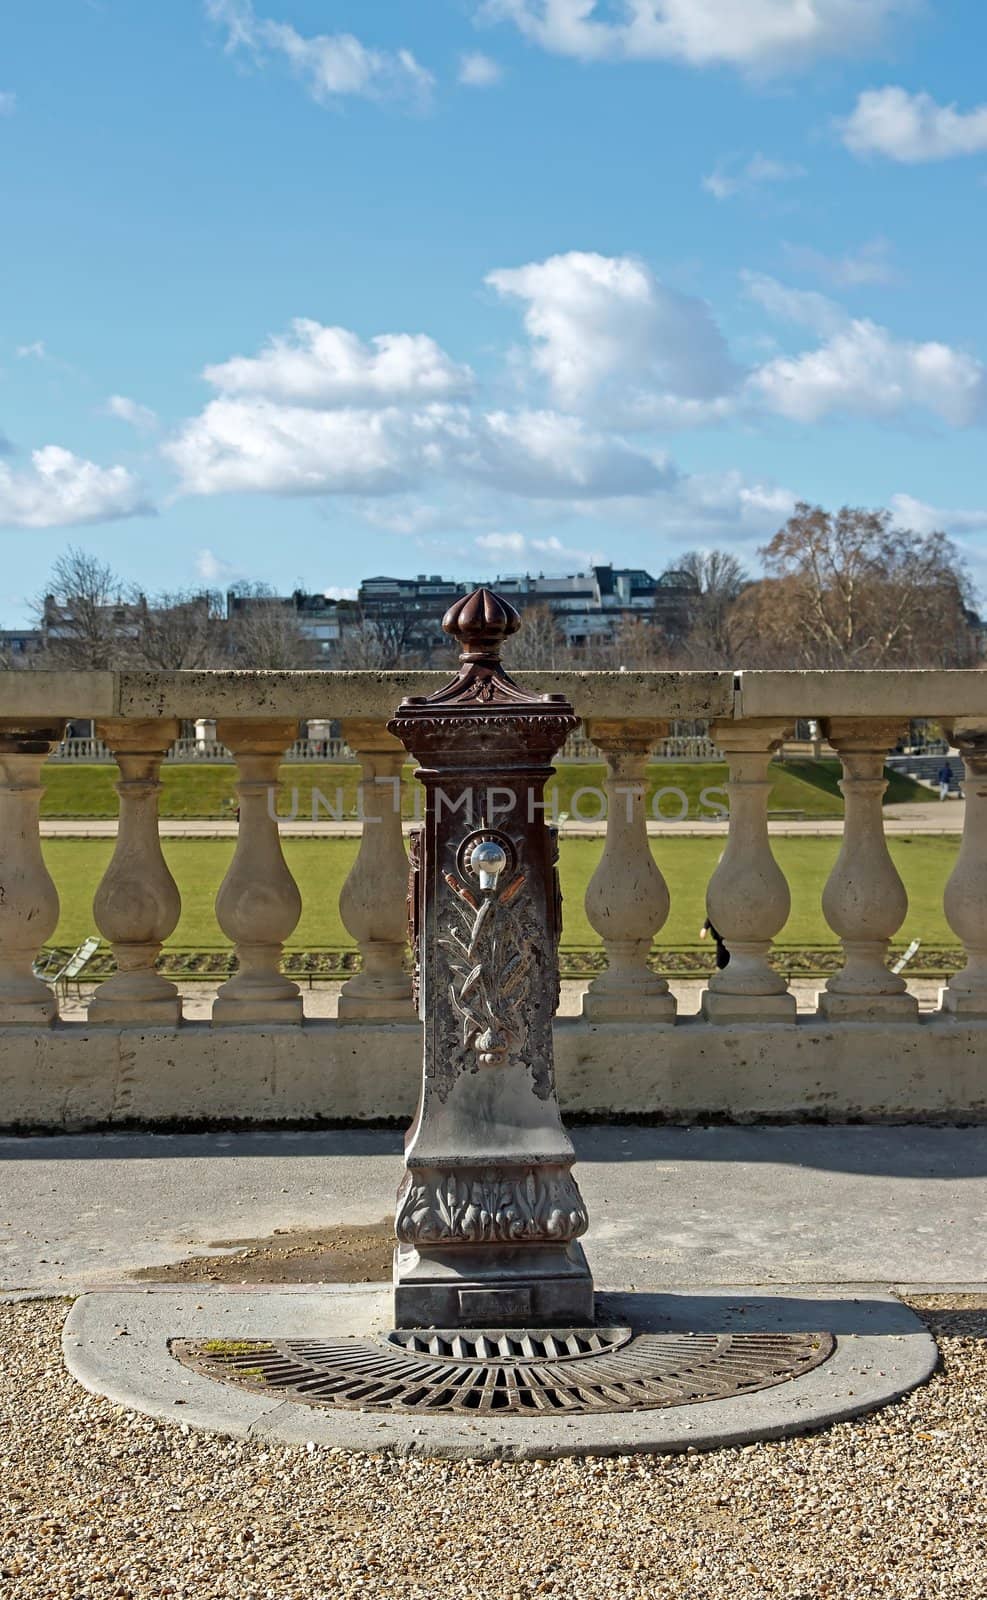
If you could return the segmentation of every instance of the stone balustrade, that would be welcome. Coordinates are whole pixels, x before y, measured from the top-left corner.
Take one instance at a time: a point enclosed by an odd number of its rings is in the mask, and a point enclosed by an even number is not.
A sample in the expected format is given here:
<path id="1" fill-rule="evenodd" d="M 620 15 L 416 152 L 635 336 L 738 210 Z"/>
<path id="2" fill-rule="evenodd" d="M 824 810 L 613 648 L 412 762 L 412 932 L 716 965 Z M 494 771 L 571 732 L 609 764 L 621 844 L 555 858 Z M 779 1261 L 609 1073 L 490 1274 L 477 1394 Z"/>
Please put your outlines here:
<path id="1" fill-rule="evenodd" d="M 408 861 L 400 807 L 412 778 L 386 723 L 401 697 L 434 689 L 445 674 L 417 672 L 311 672 L 49 673 L 0 673 L 0 1127 L 74 1127 L 149 1122 L 401 1119 L 414 1108 L 420 1044 L 405 950 Z M 569 1113 L 755 1117 L 982 1119 L 987 1105 L 987 674 L 976 671 L 898 672 L 526 673 L 525 685 L 570 698 L 607 773 L 605 846 L 586 893 L 585 916 L 602 940 L 606 964 L 585 990 L 581 1013 L 555 1023 L 560 1093 Z M 272 798 L 303 721 L 336 722 L 360 765 L 361 841 L 340 897 L 339 916 L 360 949 L 361 964 L 341 987 L 337 1018 L 306 1016 L 304 996 L 282 969 L 282 952 L 301 916 L 307 885 L 295 881 L 283 854 Z M 884 840 L 884 759 L 914 717 L 938 719 L 962 755 L 966 770 L 966 825 L 942 906 L 967 963 L 945 986 L 937 1009 L 920 1013 L 904 977 L 889 968 L 888 945 L 905 921 L 908 900 Z M 160 847 L 157 822 L 161 766 L 185 718 L 209 726 L 236 763 L 239 824 L 235 850 L 215 904 L 216 925 L 236 949 L 236 970 L 218 991 L 209 1023 L 183 1021 L 181 997 L 155 963 L 180 916 L 180 894 Z M 671 908 L 660 839 L 648 838 L 644 800 L 645 764 L 676 722 L 705 722 L 727 768 L 729 816 L 721 857 L 705 889 L 708 914 L 732 953 L 729 966 L 709 976 L 698 1016 L 683 1017 L 648 956 Z M 38 816 L 46 763 L 70 719 L 86 717 L 118 768 L 119 821 L 115 845 L 93 903 L 93 926 L 113 950 L 117 971 L 95 989 L 86 1021 L 61 1020 L 54 988 L 33 967 L 58 922 L 58 896 L 41 851 Z M 771 947 L 788 918 L 792 894 L 771 847 L 769 763 L 799 718 L 814 718 L 842 763 L 845 815 L 841 847 L 822 895 L 822 913 L 843 947 L 842 965 L 822 988 L 815 1010 L 799 1012 Z"/>
<path id="2" fill-rule="evenodd" d="M 162 758 L 166 764 L 229 764 L 233 759 L 231 751 L 217 739 L 181 738 L 176 736 Z M 343 739 L 335 738 L 316 738 L 307 736 L 295 739 L 285 754 L 285 762 L 295 764 L 354 761 L 355 756 Z M 67 737 L 52 749 L 51 761 L 82 764 L 113 763 L 114 753 L 101 737 Z"/>

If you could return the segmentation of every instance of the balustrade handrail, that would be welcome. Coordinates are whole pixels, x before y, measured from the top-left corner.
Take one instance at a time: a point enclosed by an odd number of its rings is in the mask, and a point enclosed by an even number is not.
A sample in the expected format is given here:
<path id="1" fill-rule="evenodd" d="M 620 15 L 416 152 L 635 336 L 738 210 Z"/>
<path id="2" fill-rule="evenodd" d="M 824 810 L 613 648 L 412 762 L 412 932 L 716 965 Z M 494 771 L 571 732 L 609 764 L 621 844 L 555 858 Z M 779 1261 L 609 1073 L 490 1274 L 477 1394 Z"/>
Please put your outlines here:
<path id="1" fill-rule="evenodd" d="M 743 671 L 558 671 L 518 672 L 524 684 L 540 692 L 565 694 L 581 718 L 747 719 L 760 717 L 897 716 L 913 719 L 984 715 L 987 711 L 987 669 Z M 215 717 L 325 719 L 352 717 L 387 719 L 403 695 L 429 692 L 446 680 L 446 673 L 422 671 L 203 671 L 149 672 L 0 670 L 0 721 L 80 717 L 146 719 L 167 716 L 183 719 Z"/>

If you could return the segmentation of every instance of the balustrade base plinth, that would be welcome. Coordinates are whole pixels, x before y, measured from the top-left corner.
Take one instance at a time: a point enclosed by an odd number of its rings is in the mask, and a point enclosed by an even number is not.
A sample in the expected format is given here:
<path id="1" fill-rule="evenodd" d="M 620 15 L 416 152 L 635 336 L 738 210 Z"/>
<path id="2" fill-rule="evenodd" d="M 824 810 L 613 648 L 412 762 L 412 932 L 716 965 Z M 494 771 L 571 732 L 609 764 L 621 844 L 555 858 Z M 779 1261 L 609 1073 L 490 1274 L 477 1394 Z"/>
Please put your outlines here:
<path id="1" fill-rule="evenodd" d="M 98 1026 L 105 1025 L 164 1027 L 178 1026 L 182 1020 L 182 1002 L 178 995 L 150 1000 L 128 1001 L 124 998 L 107 997 L 104 1001 L 97 991 L 87 1009 L 87 1022 Z"/>
<path id="2" fill-rule="evenodd" d="M 349 994 L 344 987 L 339 993 L 337 1016 L 338 1021 L 344 1023 L 384 1022 L 417 1023 L 419 1019 L 409 994 L 404 996 L 383 996 L 363 994 Z"/>
<path id="3" fill-rule="evenodd" d="M 394 1325 L 399 1328 L 450 1328 L 591 1326 L 594 1321 L 594 1294 L 591 1274 L 582 1246 L 576 1240 L 567 1244 L 422 1246 L 397 1245 L 394 1256 Z"/>
<path id="4" fill-rule="evenodd" d="M 291 998 L 238 1000 L 217 998 L 214 1002 L 211 1015 L 212 1026 L 227 1026 L 244 1024 L 299 1025 L 304 1021 L 302 996 Z"/>
<path id="5" fill-rule="evenodd" d="M 45 992 L 36 999 L 0 999 L 0 1026 L 52 1027 L 57 1019 L 57 1002 L 51 991 L 39 981 L 39 989 Z"/>
<path id="6" fill-rule="evenodd" d="M 581 1015 L 589 1022 L 620 1022 L 640 1020 L 668 1026 L 674 1025 L 677 1013 L 677 1002 L 668 991 L 649 993 L 645 990 L 596 991 L 592 988 L 583 996 Z"/>
<path id="7" fill-rule="evenodd" d="M 733 994 L 710 990 L 705 990 L 701 998 L 701 1014 L 704 1020 L 718 1024 L 770 1022 L 795 1025 L 797 1017 L 797 1002 L 792 994 L 780 993 L 761 995 Z"/>
<path id="8" fill-rule="evenodd" d="M 819 1016 L 829 1021 L 881 1022 L 886 1019 L 898 1021 L 918 1020 L 918 1003 L 915 997 L 906 993 L 898 994 L 854 994 L 823 991 L 818 995 L 817 1008 Z"/>
<path id="9" fill-rule="evenodd" d="M 947 986 L 939 991 L 939 1005 L 944 1018 L 979 1020 L 987 1019 L 987 994 L 981 992 L 956 990 Z"/>

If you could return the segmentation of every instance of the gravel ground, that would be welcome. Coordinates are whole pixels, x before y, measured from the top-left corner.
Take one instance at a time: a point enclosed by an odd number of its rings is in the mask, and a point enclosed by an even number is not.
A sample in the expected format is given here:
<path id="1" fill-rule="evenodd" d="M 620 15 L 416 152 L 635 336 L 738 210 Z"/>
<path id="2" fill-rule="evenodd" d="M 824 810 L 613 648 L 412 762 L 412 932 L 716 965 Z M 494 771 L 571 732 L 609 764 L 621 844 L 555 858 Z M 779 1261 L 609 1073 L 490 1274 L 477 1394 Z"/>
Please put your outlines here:
<path id="1" fill-rule="evenodd" d="M 696 1456 L 487 1465 L 347 1456 L 330 1450 L 277 1448 L 197 1434 L 126 1412 L 80 1390 L 62 1369 L 58 1340 L 65 1303 L 23 1302 L 0 1306 L 0 1590 L 5 1597 L 86 1600 L 213 1600 L 334 1600 L 348 1596 L 488 1600 L 557 1596 L 581 1600 L 683 1600 L 838 1600 L 974 1598 L 987 1593 L 987 1298 L 936 1296 L 916 1300 L 942 1347 L 945 1367 L 927 1386 L 879 1414 L 808 1438 Z"/>

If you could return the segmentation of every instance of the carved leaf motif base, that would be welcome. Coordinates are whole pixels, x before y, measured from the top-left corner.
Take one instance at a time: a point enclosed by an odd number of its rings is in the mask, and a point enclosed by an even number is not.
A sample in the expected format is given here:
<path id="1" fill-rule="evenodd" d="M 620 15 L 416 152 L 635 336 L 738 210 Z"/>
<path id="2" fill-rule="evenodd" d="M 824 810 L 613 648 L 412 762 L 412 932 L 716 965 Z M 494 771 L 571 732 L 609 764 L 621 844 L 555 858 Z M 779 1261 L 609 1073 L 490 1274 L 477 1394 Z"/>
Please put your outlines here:
<path id="1" fill-rule="evenodd" d="M 585 1255 L 577 1240 L 588 1225 L 587 1211 L 566 1159 L 558 1162 L 490 1164 L 486 1162 L 462 1163 L 452 1167 L 410 1167 L 398 1195 L 396 1231 L 399 1242 L 394 1257 L 396 1327 L 459 1326 L 517 1326 L 593 1320 L 593 1285 Z"/>

